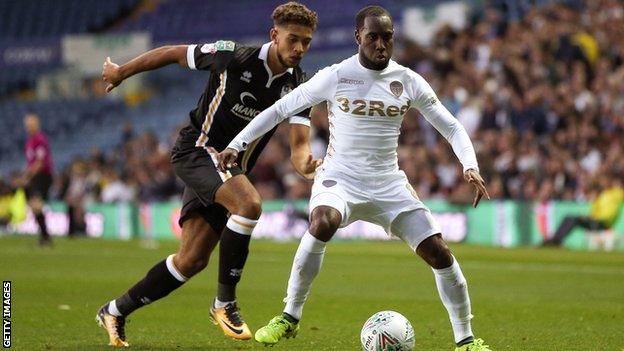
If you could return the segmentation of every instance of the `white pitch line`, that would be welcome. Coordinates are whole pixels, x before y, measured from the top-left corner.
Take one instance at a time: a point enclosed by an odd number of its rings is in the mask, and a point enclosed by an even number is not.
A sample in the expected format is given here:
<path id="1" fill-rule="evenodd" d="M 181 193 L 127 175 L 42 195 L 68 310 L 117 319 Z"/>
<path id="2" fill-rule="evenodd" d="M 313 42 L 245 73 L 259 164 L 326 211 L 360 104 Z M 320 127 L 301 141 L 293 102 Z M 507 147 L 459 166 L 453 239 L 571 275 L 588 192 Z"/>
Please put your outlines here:
<path id="1" fill-rule="evenodd" d="M 505 262 L 491 262 L 464 260 L 460 260 L 460 265 L 469 269 L 484 270 L 501 270 L 542 272 L 546 271 L 550 272 L 565 273 L 601 274 L 602 275 L 624 275 L 624 268 L 613 267 L 581 266 L 577 265 L 559 264 L 558 263 L 552 264 Z"/>

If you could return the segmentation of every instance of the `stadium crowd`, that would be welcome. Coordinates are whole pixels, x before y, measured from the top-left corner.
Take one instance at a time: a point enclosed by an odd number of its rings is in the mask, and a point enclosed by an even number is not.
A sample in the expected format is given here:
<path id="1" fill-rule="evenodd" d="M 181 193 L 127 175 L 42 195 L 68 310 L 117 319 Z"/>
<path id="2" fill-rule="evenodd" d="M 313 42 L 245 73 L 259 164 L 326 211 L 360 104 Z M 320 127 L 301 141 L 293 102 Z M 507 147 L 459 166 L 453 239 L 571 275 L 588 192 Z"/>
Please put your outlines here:
<path id="1" fill-rule="evenodd" d="M 169 146 L 164 143 L 160 143 L 152 132 L 146 132 L 140 135 L 135 135 L 132 124 L 125 124 L 119 145 L 110 154 L 104 154 L 98 149 L 93 149 L 87 158 L 76 158 L 56 180 L 52 195 L 69 203 L 87 201 L 99 201 L 107 203 L 138 201 L 161 201 L 168 200 L 179 194 L 180 187 L 176 179 L 169 161 Z"/>
<path id="2" fill-rule="evenodd" d="M 443 102 L 465 126 L 472 138 L 478 153 L 482 172 L 488 179 L 491 195 L 495 198 L 509 198 L 525 200 L 552 199 L 586 199 L 602 177 L 624 177 L 624 160 L 619 156 L 623 150 L 624 114 L 624 46 L 620 39 L 624 33 L 624 8 L 622 2 L 613 0 L 586 1 L 584 9 L 578 11 L 560 4 L 531 8 L 519 22 L 503 22 L 499 12 L 489 8 L 474 24 L 457 33 L 448 27 L 440 30 L 429 49 L 407 44 L 400 61 L 413 68 L 431 82 Z M 400 156 L 403 166 L 423 197 L 450 195 L 463 190 L 455 185 L 461 180 L 459 169 L 450 154 L 421 119 L 406 120 Z"/>
<path id="3" fill-rule="evenodd" d="M 443 103 L 462 122 L 475 144 L 482 173 L 486 179 L 491 198 L 536 201 L 548 199 L 589 200 L 599 187 L 602 178 L 624 177 L 624 158 L 620 157 L 624 147 L 624 61 L 624 4 L 616 0 L 587 1 L 580 11 L 559 3 L 529 8 L 519 21 L 506 21 L 496 8 L 487 8 L 462 31 L 444 27 L 437 32 L 431 45 L 426 47 L 404 40 L 394 53 L 400 63 L 415 70 L 431 83 Z M 77 159 L 57 175 L 51 197 L 80 207 L 86 202 L 154 201 L 178 198 L 182 184 L 176 180 L 169 162 L 169 151 L 177 132 L 168 140 L 161 143 L 149 132 L 136 136 L 131 125 L 126 125 L 116 150 L 106 154 L 94 149 L 88 157 Z M 472 188 L 462 178 L 461 169 L 449 146 L 425 120 L 413 112 L 404 122 L 398 153 L 400 165 L 422 198 L 446 198 L 458 202 L 471 202 Z M 251 176 L 264 199 L 286 198 L 290 199 L 307 198 L 311 184 L 295 174 L 289 161 L 288 126 L 281 126 L 258 162 Z M 327 120 L 313 120 L 313 151 L 316 157 L 323 157 L 328 137 Z"/>

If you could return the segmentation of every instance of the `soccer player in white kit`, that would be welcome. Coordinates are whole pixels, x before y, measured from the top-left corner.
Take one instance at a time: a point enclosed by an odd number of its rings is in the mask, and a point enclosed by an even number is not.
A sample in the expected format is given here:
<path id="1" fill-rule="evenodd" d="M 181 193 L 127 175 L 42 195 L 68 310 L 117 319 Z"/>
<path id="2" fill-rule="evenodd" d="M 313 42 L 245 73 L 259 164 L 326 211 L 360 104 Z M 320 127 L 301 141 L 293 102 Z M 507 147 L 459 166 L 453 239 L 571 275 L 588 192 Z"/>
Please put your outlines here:
<path id="1" fill-rule="evenodd" d="M 389 233 L 401 238 L 432 267 L 440 297 L 449 314 L 457 351 L 489 351 L 489 347 L 473 335 L 470 322 L 472 317 L 466 280 L 456 260 L 442 238 L 440 228 L 426 206 L 421 202 L 404 173 L 398 168 L 397 149 L 401 123 L 408 109 L 415 108 L 448 140 L 463 166 L 465 179 L 476 186 L 475 207 L 483 195 L 488 197 L 484 182 L 479 174 L 476 156 L 470 139 L 464 128 L 439 101 L 431 87 L 420 75 L 390 59 L 393 49 L 393 26 L 390 14 L 380 6 L 367 6 L 356 15 L 355 37 L 359 46 L 359 53 L 339 63 L 323 69 L 307 82 L 301 85 L 254 118 L 218 157 L 222 170 L 233 166 L 239 151 L 287 118 L 306 108 L 327 101 L 330 135 L 330 140 L 324 162 L 317 170 L 310 200 L 311 220 L 309 229 L 302 238 L 294 259 L 289 282 L 284 312 L 255 333 L 255 339 L 266 345 L 274 344 L 284 337 L 289 338 L 297 334 L 305 300 L 309 292 L 312 281 L 319 272 L 327 243 L 338 229 L 359 219 L 380 225 Z"/>

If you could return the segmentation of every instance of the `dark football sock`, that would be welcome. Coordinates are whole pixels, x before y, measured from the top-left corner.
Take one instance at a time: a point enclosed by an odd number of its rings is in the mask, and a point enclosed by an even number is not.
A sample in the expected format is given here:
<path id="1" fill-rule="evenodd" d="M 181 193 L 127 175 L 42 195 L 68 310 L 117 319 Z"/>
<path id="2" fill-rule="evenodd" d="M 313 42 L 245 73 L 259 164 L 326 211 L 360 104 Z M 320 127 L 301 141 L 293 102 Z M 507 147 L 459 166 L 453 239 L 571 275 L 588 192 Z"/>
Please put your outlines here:
<path id="1" fill-rule="evenodd" d="M 236 298 L 236 286 L 240 280 L 243 269 L 248 255 L 251 233 L 257 221 L 235 215 L 231 215 L 227 225 L 221 236 L 219 264 L 219 281 L 217 299 L 222 302 L 234 301 Z"/>
<path id="2" fill-rule="evenodd" d="M 173 291 L 184 284 L 187 279 L 181 275 L 173 265 L 173 254 L 166 259 L 160 262 L 150 269 L 145 277 L 115 301 L 118 311 L 124 316 L 126 316 L 135 310 L 143 306 L 158 300 L 166 296 Z"/>
<path id="3" fill-rule="evenodd" d="M 39 213 L 35 215 L 36 223 L 37 221 L 40 231 L 40 235 L 42 240 L 49 240 L 49 234 L 48 232 L 44 214 L 42 213 L 44 212 L 39 212 Z"/>

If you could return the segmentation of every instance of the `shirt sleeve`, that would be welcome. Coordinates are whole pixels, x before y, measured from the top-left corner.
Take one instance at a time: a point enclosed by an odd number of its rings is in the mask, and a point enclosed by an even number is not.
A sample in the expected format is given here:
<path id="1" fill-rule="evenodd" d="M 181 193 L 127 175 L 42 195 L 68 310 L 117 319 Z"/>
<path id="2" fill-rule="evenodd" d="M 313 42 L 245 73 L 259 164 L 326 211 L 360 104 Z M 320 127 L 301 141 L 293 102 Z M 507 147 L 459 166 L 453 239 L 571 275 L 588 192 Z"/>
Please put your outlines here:
<path id="1" fill-rule="evenodd" d="M 221 40 L 213 43 L 199 44 L 195 44 L 187 46 L 187 64 L 190 69 L 195 70 L 219 71 L 225 68 L 229 62 L 233 59 L 235 50 L 238 45 L 232 41 L 225 41 Z"/>
<path id="2" fill-rule="evenodd" d="M 479 170 L 474 148 L 469 136 L 462 124 L 447 110 L 439 100 L 430 85 L 421 77 L 415 74 L 412 81 L 413 98 L 411 106 L 416 108 L 435 129 L 450 143 L 455 154 L 461 162 L 464 172 L 469 169 Z"/>
<path id="3" fill-rule="evenodd" d="M 300 124 L 304 125 L 311 126 L 311 121 L 309 115 L 309 114 L 306 116 L 299 116 L 301 115 L 294 116 L 289 118 L 289 124 Z"/>
<path id="4" fill-rule="evenodd" d="M 301 124 L 309 126 L 311 125 L 311 119 L 310 115 L 311 107 L 300 112 L 296 115 L 289 118 L 289 124 Z M 294 78 L 295 82 L 295 87 L 303 84 L 308 80 L 306 73 L 298 67 L 295 70 Z"/>
<path id="5" fill-rule="evenodd" d="M 297 115 L 303 111 L 323 101 L 328 100 L 336 85 L 334 80 L 335 75 L 333 69 L 330 67 L 320 71 L 307 82 L 299 86 L 279 100 L 273 105 L 256 116 L 229 144 L 228 148 L 234 149 L 238 151 L 244 150 L 251 142 L 260 137 L 287 118 Z"/>
<path id="6" fill-rule="evenodd" d="M 276 108 L 278 113 L 284 118 L 296 115 L 302 115 L 306 113 L 309 117 L 309 108 L 317 104 L 326 100 L 331 100 L 331 96 L 336 86 L 335 71 L 333 66 L 321 70 L 308 81 L 300 85 L 290 93 L 275 103 Z"/>

